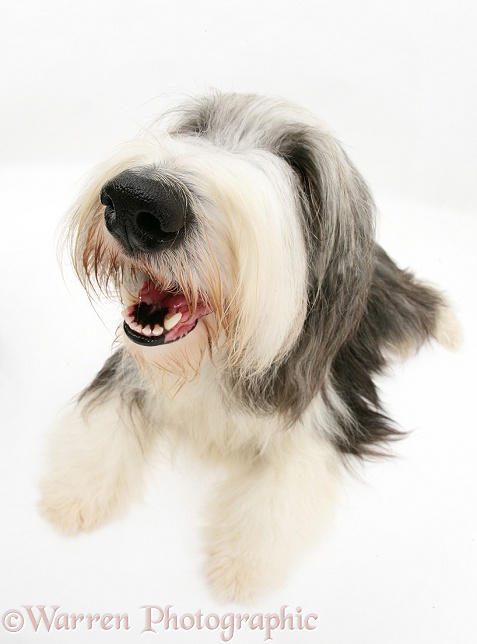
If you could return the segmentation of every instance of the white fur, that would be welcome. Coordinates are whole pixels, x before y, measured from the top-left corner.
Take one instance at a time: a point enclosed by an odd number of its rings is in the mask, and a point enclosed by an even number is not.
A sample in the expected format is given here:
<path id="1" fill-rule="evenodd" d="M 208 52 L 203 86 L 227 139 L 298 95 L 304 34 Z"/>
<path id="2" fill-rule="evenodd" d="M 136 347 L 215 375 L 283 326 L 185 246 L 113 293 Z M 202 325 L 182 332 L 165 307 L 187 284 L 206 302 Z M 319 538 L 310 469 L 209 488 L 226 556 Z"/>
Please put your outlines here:
<path id="1" fill-rule="evenodd" d="M 145 465 L 155 441 L 162 433 L 174 442 L 185 441 L 206 460 L 226 464 L 228 473 L 217 489 L 207 512 L 208 526 L 206 532 L 209 556 L 206 573 L 215 596 L 220 599 L 247 602 L 284 579 L 297 559 L 313 544 L 327 526 L 336 500 L 341 472 L 341 460 L 325 438 L 310 430 L 306 422 L 286 431 L 276 418 L 257 418 L 228 410 L 227 399 L 219 394 L 215 367 L 205 358 L 199 377 L 169 396 L 150 397 L 149 418 L 157 419 L 151 424 L 130 416 L 119 397 L 114 397 L 85 412 L 81 404 L 66 412 L 52 432 L 48 457 L 48 475 L 42 482 L 41 511 L 63 534 L 92 529 L 113 517 L 124 512 L 132 501 L 140 496 Z M 148 384 L 154 391 L 167 389 L 162 371 L 157 370 Z"/>
<path id="2" fill-rule="evenodd" d="M 461 325 L 452 306 L 445 302 L 444 302 L 440 310 L 440 314 L 438 315 L 433 335 L 436 341 L 449 350 L 457 350 L 462 344 L 464 339 Z"/>
<path id="3" fill-rule="evenodd" d="M 41 512 L 64 534 L 76 533 L 79 529 L 90 530 L 126 508 L 129 502 L 139 497 L 142 484 L 146 452 L 151 443 L 151 437 L 144 428 L 138 429 L 131 419 L 124 416 L 125 412 L 118 400 L 114 399 L 100 405 L 86 414 L 80 404 L 65 411 L 53 429 L 50 437 L 48 459 L 48 476 L 41 484 L 42 498 L 40 505 Z"/>
<path id="4" fill-rule="evenodd" d="M 298 218 L 289 215 L 297 209 L 297 197 L 292 187 L 293 174 L 286 163 L 265 150 L 254 150 L 232 155 L 196 138 L 173 140 L 166 134 L 148 134 L 119 150 L 94 170 L 85 192 L 73 209 L 73 219 L 85 231 L 102 216 L 103 209 L 97 200 L 103 183 L 121 171 L 133 167 L 159 167 L 157 175 L 167 179 L 169 173 L 179 180 L 183 179 L 193 190 L 200 238 L 197 244 L 191 242 L 186 250 L 189 281 L 207 292 L 220 286 L 229 308 L 236 309 L 234 324 L 239 330 L 240 341 L 234 349 L 250 371 L 262 372 L 292 347 L 300 331 L 306 314 L 307 292 L 306 274 L 307 262 L 302 229 Z M 158 260 L 161 279 L 177 283 L 183 276 L 185 266 L 178 266 L 177 258 L 166 250 Z M 117 244 L 100 226 L 98 233 L 104 237 L 105 244 L 115 250 Z M 207 261 L 215 261 L 212 267 L 204 263 L 204 245 L 208 248 Z M 212 270 L 214 283 L 208 284 Z"/>
<path id="5" fill-rule="evenodd" d="M 339 489 L 343 453 L 365 454 L 374 437 L 363 435 L 354 408 L 366 403 L 371 385 L 356 389 L 355 399 L 343 395 L 362 379 L 338 381 L 331 367 L 338 351 L 353 338 L 363 318 L 375 259 L 373 204 L 366 185 L 337 142 L 306 112 L 279 100 L 237 95 L 217 95 L 187 106 L 175 129 L 154 128 L 119 150 L 95 170 L 70 215 L 74 265 L 85 287 L 96 285 L 120 297 L 126 305 L 137 304 L 142 285 L 149 279 L 163 292 L 182 291 L 188 302 L 201 302 L 207 314 L 184 339 L 162 346 L 136 345 L 121 333 L 122 363 L 105 372 L 113 379 L 104 386 L 93 383 L 76 407 L 63 416 L 51 437 L 47 473 L 42 484 L 41 510 L 62 532 L 91 529 L 122 511 L 140 494 L 145 463 L 156 440 L 162 436 L 190 444 L 206 460 L 226 464 L 227 472 L 208 510 L 207 575 L 217 598 L 247 601 L 284 578 L 293 564 L 324 530 Z M 190 208 L 182 236 L 153 253 L 140 247 L 129 248 L 120 234 L 108 234 L 100 197 L 102 186 L 126 170 L 174 187 Z M 425 338 L 412 325 L 407 338 L 396 332 L 383 348 L 401 355 L 421 345 Z M 447 347 L 454 344 L 455 328 L 450 310 L 443 306 L 432 335 Z M 418 327 L 419 309 L 404 301 L 402 319 L 410 310 Z M 374 338 L 359 339 L 358 346 L 366 366 L 366 347 Z M 387 439 L 386 428 L 375 429 L 377 442 Z M 201 123 L 192 129 L 186 125 L 193 114 Z"/>

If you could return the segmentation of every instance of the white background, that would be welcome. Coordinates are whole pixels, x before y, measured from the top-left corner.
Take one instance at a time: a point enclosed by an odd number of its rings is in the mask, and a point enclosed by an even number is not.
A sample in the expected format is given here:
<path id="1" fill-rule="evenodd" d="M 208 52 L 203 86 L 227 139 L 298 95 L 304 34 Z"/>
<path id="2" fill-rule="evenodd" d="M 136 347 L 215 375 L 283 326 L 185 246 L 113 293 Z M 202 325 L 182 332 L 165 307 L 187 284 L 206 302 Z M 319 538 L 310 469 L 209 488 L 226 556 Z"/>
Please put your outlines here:
<path id="1" fill-rule="evenodd" d="M 2 0 L 0 30 L 0 277 L 1 324 L 0 329 L 0 613 L 29 604 L 60 605 L 63 612 L 129 613 L 132 630 L 112 633 L 84 630 L 34 633 L 28 624 L 15 637 L 0 627 L 0 642 L 220 642 L 220 633 L 159 631 L 141 636 L 143 604 L 173 605 L 179 613 L 240 611 L 243 607 L 214 604 L 201 575 L 200 511 L 212 475 L 179 458 L 173 466 L 165 455 L 152 464 L 145 500 L 124 518 L 92 534 L 61 538 L 36 514 L 37 486 L 45 434 L 54 413 L 88 382 L 110 352 L 118 311 L 110 304 L 92 308 L 67 268 L 62 278 L 55 254 L 55 236 L 61 217 L 77 191 L 82 175 L 115 145 L 131 135 L 161 107 L 169 94 L 194 94 L 207 88 L 279 94 L 307 106 L 329 123 L 372 187 L 379 205 L 379 238 L 398 262 L 443 287 L 454 302 L 465 332 L 466 342 L 456 355 L 431 346 L 380 383 L 388 411 L 411 434 L 394 448 L 398 458 L 363 468 L 360 481 L 350 479 L 331 534 L 284 586 L 248 611 L 276 612 L 284 604 L 320 614 L 315 632 L 276 632 L 273 641 L 336 644 L 467 644 L 477 640 L 477 529 L 476 422 L 474 414 L 477 312 L 475 302 L 477 231 L 477 4 L 464 0 L 271 1 L 228 2 L 84 0 L 80 2 Z M 264 633 L 245 631 L 235 634 L 233 642 L 263 642 Z"/>

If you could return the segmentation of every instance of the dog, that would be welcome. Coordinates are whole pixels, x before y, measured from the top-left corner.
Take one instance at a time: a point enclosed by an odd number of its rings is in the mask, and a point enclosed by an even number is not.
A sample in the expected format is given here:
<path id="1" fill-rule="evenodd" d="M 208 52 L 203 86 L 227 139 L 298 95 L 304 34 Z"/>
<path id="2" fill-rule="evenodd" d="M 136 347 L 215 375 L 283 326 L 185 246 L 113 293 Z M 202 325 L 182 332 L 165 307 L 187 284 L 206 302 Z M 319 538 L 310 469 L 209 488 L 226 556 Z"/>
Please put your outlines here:
<path id="1" fill-rule="evenodd" d="M 119 346 L 54 429 L 49 443 L 47 472 L 42 482 L 41 512 L 63 532 L 90 530 L 124 510 L 141 492 L 147 457 L 160 435 L 186 441 L 205 459 L 226 466 L 207 511 L 207 575 L 213 594 L 221 600 L 247 602 L 282 582 L 300 557 L 317 541 L 330 519 L 348 463 L 385 453 L 387 444 L 401 434 L 382 410 L 374 380 L 392 359 L 406 358 L 431 338 L 452 350 L 459 343 L 459 327 L 452 309 L 440 292 L 399 268 L 376 242 L 374 206 L 368 187 L 340 145 L 312 114 L 279 98 L 212 92 L 169 111 L 95 169 L 69 216 L 69 237 L 74 266 L 85 288 L 117 295 L 124 307 Z"/>

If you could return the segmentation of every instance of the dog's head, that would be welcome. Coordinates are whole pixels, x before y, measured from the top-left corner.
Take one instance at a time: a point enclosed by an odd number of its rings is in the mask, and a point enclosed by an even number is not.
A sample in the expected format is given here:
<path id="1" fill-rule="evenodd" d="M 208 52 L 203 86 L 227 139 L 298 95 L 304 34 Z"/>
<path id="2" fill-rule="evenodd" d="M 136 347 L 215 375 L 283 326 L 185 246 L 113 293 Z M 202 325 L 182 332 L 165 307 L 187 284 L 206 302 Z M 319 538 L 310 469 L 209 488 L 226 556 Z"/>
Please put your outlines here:
<path id="1" fill-rule="evenodd" d="M 365 309 L 373 259 L 373 207 L 366 185 L 334 138 L 307 112 L 281 100 L 259 96 L 215 93 L 189 102 L 160 121 L 97 168 L 73 210 L 71 231 L 75 266 L 84 284 L 96 283 L 105 291 L 112 286 L 124 302 L 124 332 L 126 347 L 144 361 L 160 364 L 165 354 L 179 363 L 189 355 L 201 356 L 208 347 L 216 354 L 214 361 L 244 403 L 262 410 L 300 414 L 322 385 L 337 351 L 356 329 Z"/>

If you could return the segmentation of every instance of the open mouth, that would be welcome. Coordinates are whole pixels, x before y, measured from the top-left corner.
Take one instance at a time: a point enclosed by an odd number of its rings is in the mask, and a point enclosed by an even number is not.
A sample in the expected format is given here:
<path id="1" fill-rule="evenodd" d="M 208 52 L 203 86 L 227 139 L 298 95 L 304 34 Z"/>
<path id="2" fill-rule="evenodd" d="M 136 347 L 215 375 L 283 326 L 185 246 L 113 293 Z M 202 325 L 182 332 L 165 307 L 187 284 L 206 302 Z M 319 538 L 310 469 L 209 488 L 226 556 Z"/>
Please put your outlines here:
<path id="1" fill-rule="evenodd" d="M 138 344 L 146 346 L 155 346 L 169 343 L 181 339 L 190 333 L 195 327 L 200 318 L 210 313 L 211 309 L 203 300 L 199 299 L 194 311 L 190 311 L 185 294 L 179 291 L 168 292 L 159 290 L 151 280 L 146 280 L 137 295 L 137 302 L 126 307 L 123 312 L 124 322 L 124 330 L 128 338 Z"/>

